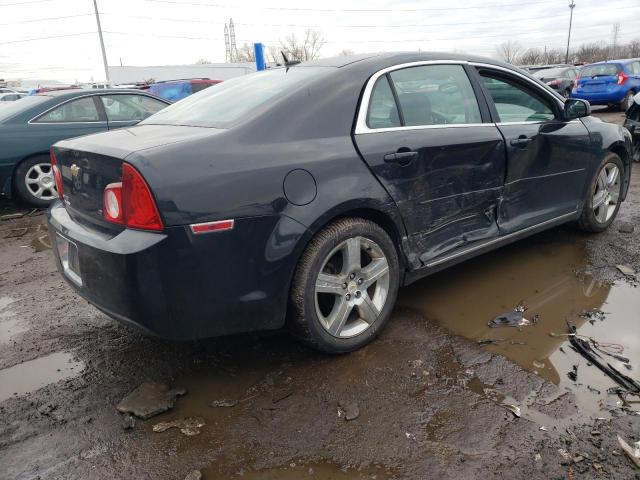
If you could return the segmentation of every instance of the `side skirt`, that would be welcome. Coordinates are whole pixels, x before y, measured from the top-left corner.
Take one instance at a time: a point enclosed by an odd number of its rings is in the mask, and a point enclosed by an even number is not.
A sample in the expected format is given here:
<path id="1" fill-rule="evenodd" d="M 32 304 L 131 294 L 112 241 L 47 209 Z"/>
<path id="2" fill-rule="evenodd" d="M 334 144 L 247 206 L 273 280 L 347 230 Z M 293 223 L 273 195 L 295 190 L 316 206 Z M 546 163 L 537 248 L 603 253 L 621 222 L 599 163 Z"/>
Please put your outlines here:
<path id="1" fill-rule="evenodd" d="M 404 285 L 408 285 L 422 278 L 464 261 L 509 244 L 524 238 L 560 225 L 579 218 L 579 212 L 572 212 L 509 234 L 488 240 L 476 242 L 476 243 L 462 247 L 452 252 L 447 253 L 433 259 L 428 262 L 421 268 L 411 271 L 406 272 L 404 279 Z"/>

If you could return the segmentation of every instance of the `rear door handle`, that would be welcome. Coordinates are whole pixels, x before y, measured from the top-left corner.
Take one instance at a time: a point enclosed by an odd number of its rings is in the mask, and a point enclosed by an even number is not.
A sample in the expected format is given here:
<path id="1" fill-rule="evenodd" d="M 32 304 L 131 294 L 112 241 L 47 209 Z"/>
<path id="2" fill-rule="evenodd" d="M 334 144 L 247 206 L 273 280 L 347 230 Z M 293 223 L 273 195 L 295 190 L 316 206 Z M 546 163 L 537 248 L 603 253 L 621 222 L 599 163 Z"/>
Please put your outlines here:
<path id="1" fill-rule="evenodd" d="M 519 138 L 510 140 L 510 145 L 515 147 L 524 148 L 528 146 L 532 141 L 532 139 L 524 136 L 520 136 Z"/>
<path id="2" fill-rule="evenodd" d="M 402 151 L 400 152 L 392 153 L 384 155 L 384 161 L 388 163 L 398 163 L 402 165 L 406 165 L 418 157 L 418 152 L 414 151 Z"/>

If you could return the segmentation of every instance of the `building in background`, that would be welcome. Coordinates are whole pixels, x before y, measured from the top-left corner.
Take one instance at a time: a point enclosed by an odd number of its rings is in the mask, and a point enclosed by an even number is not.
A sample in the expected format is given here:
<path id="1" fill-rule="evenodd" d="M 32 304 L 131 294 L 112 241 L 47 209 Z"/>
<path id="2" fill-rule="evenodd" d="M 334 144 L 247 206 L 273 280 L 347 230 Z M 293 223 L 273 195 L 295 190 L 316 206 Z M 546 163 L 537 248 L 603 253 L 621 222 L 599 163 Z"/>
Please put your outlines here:
<path id="1" fill-rule="evenodd" d="M 220 63 L 185 65 L 157 66 L 110 66 L 109 71 L 110 79 L 112 84 L 133 84 L 150 80 L 157 81 L 163 81 L 180 79 L 203 78 L 226 80 L 235 77 L 252 73 L 256 71 L 256 66 L 254 62 L 248 62 L 244 63 Z"/>

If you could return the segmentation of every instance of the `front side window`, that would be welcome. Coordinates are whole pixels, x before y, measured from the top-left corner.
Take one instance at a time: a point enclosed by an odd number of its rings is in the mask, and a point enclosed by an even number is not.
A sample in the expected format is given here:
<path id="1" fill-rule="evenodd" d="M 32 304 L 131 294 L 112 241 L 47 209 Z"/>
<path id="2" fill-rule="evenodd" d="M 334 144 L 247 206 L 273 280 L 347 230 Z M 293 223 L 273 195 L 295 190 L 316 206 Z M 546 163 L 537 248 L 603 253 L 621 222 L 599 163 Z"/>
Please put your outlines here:
<path id="1" fill-rule="evenodd" d="M 81 98 L 67 102 L 39 117 L 36 122 L 40 123 L 79 122 L 96 122 L 100 121 L 99 115 L 92 96 Z"/>
<path id="2" fill-rule="evenodd" d="M 392 128 L 401 126 L 397 105 L 390 86 L 388 80 L 387 76 L 381 76 L 376 82 L 373 88 L 367 114 L 367 126 L 374 129 L 379 128 Z"/>
<path id="3" fill-rule="evenodd" d="M 529 89 L 500 76 L 495 76 L 491 73 L 485 72 L 480 72 L 483 83 L 486 89 L 493 100 L 498 114 L 500 122 L 532 122 L 549 121 L 555 118 L 554 110 L 551 106 L 550 101 L 538 95 Z"/>
<path id="4" fill-rule="evenodd" d="M 107 118 L 109 122 L 120 121 L 140 121 L 159 111 L 167 106 L 165 103 L 147 96 L 131 94 L 118 94 L 116 95 L 104 95 L 100 97 L 103 103 Z"/>
<path id="5" fill-rule="evenodd" d="M 396 70 L 390 73 L 390 77 L 396 90 L 405 126 L 452 124 L 464 124 L 481 123 L 481 115 L 473 89 L 462 65 L 427 65 Z"/>

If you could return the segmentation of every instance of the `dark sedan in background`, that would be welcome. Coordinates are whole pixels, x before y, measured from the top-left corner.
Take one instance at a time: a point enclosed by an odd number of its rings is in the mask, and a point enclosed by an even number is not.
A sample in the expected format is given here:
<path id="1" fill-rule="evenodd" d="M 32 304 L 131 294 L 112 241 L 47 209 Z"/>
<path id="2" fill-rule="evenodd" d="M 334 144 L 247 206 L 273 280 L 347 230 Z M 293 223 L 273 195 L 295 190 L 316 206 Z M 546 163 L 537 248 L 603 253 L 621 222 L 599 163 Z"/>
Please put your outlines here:
<path id="1" fill-rule="evenodd" d="M 537 70 L 531 74 L 539 79 L 548 86 L 556 91 L 566 98 L 569 98 L 574 87 L 578 76 L 578 72 L 576 67 L 567 65 L 558 67 L 548 68 Z"/>
<path id="2" fill-rule="evenodd" d="M 9 196 L 16 195 L 29 204 L 44 207 L 57 197 L 49 157 L 49 147 L 59 140 L 133 125 L 171 104 L 165 100 L 137 90 L 91 90 L 74 89 L 48 92 L 22 98 L 0 109 L 0 193 Z"/>
<path id="3" fill-rule="evenodd" d="M 242 76 L 188 97 L 131 128 L 59 142 L 51 150 L 61 199 L 49 209 L 48 221 L 59 271 L 81 295 L 110 316 L 168 338 L 188 339 L 287 326 L 293 334 L 315 348 L 334 353 L 351 351 L 374 339 L 389 318 L 400 286 L 479 254 L 565 222 L 575 221 L 588 232 L 602 232 L 612 223 L 630 185 L 630 133 L 623 128 L 591 117 L 587 101 L 567 100 L 531 76 L 514 67 L 485 58 L 443 54 L 405 53 L 328 59 Z"/>

